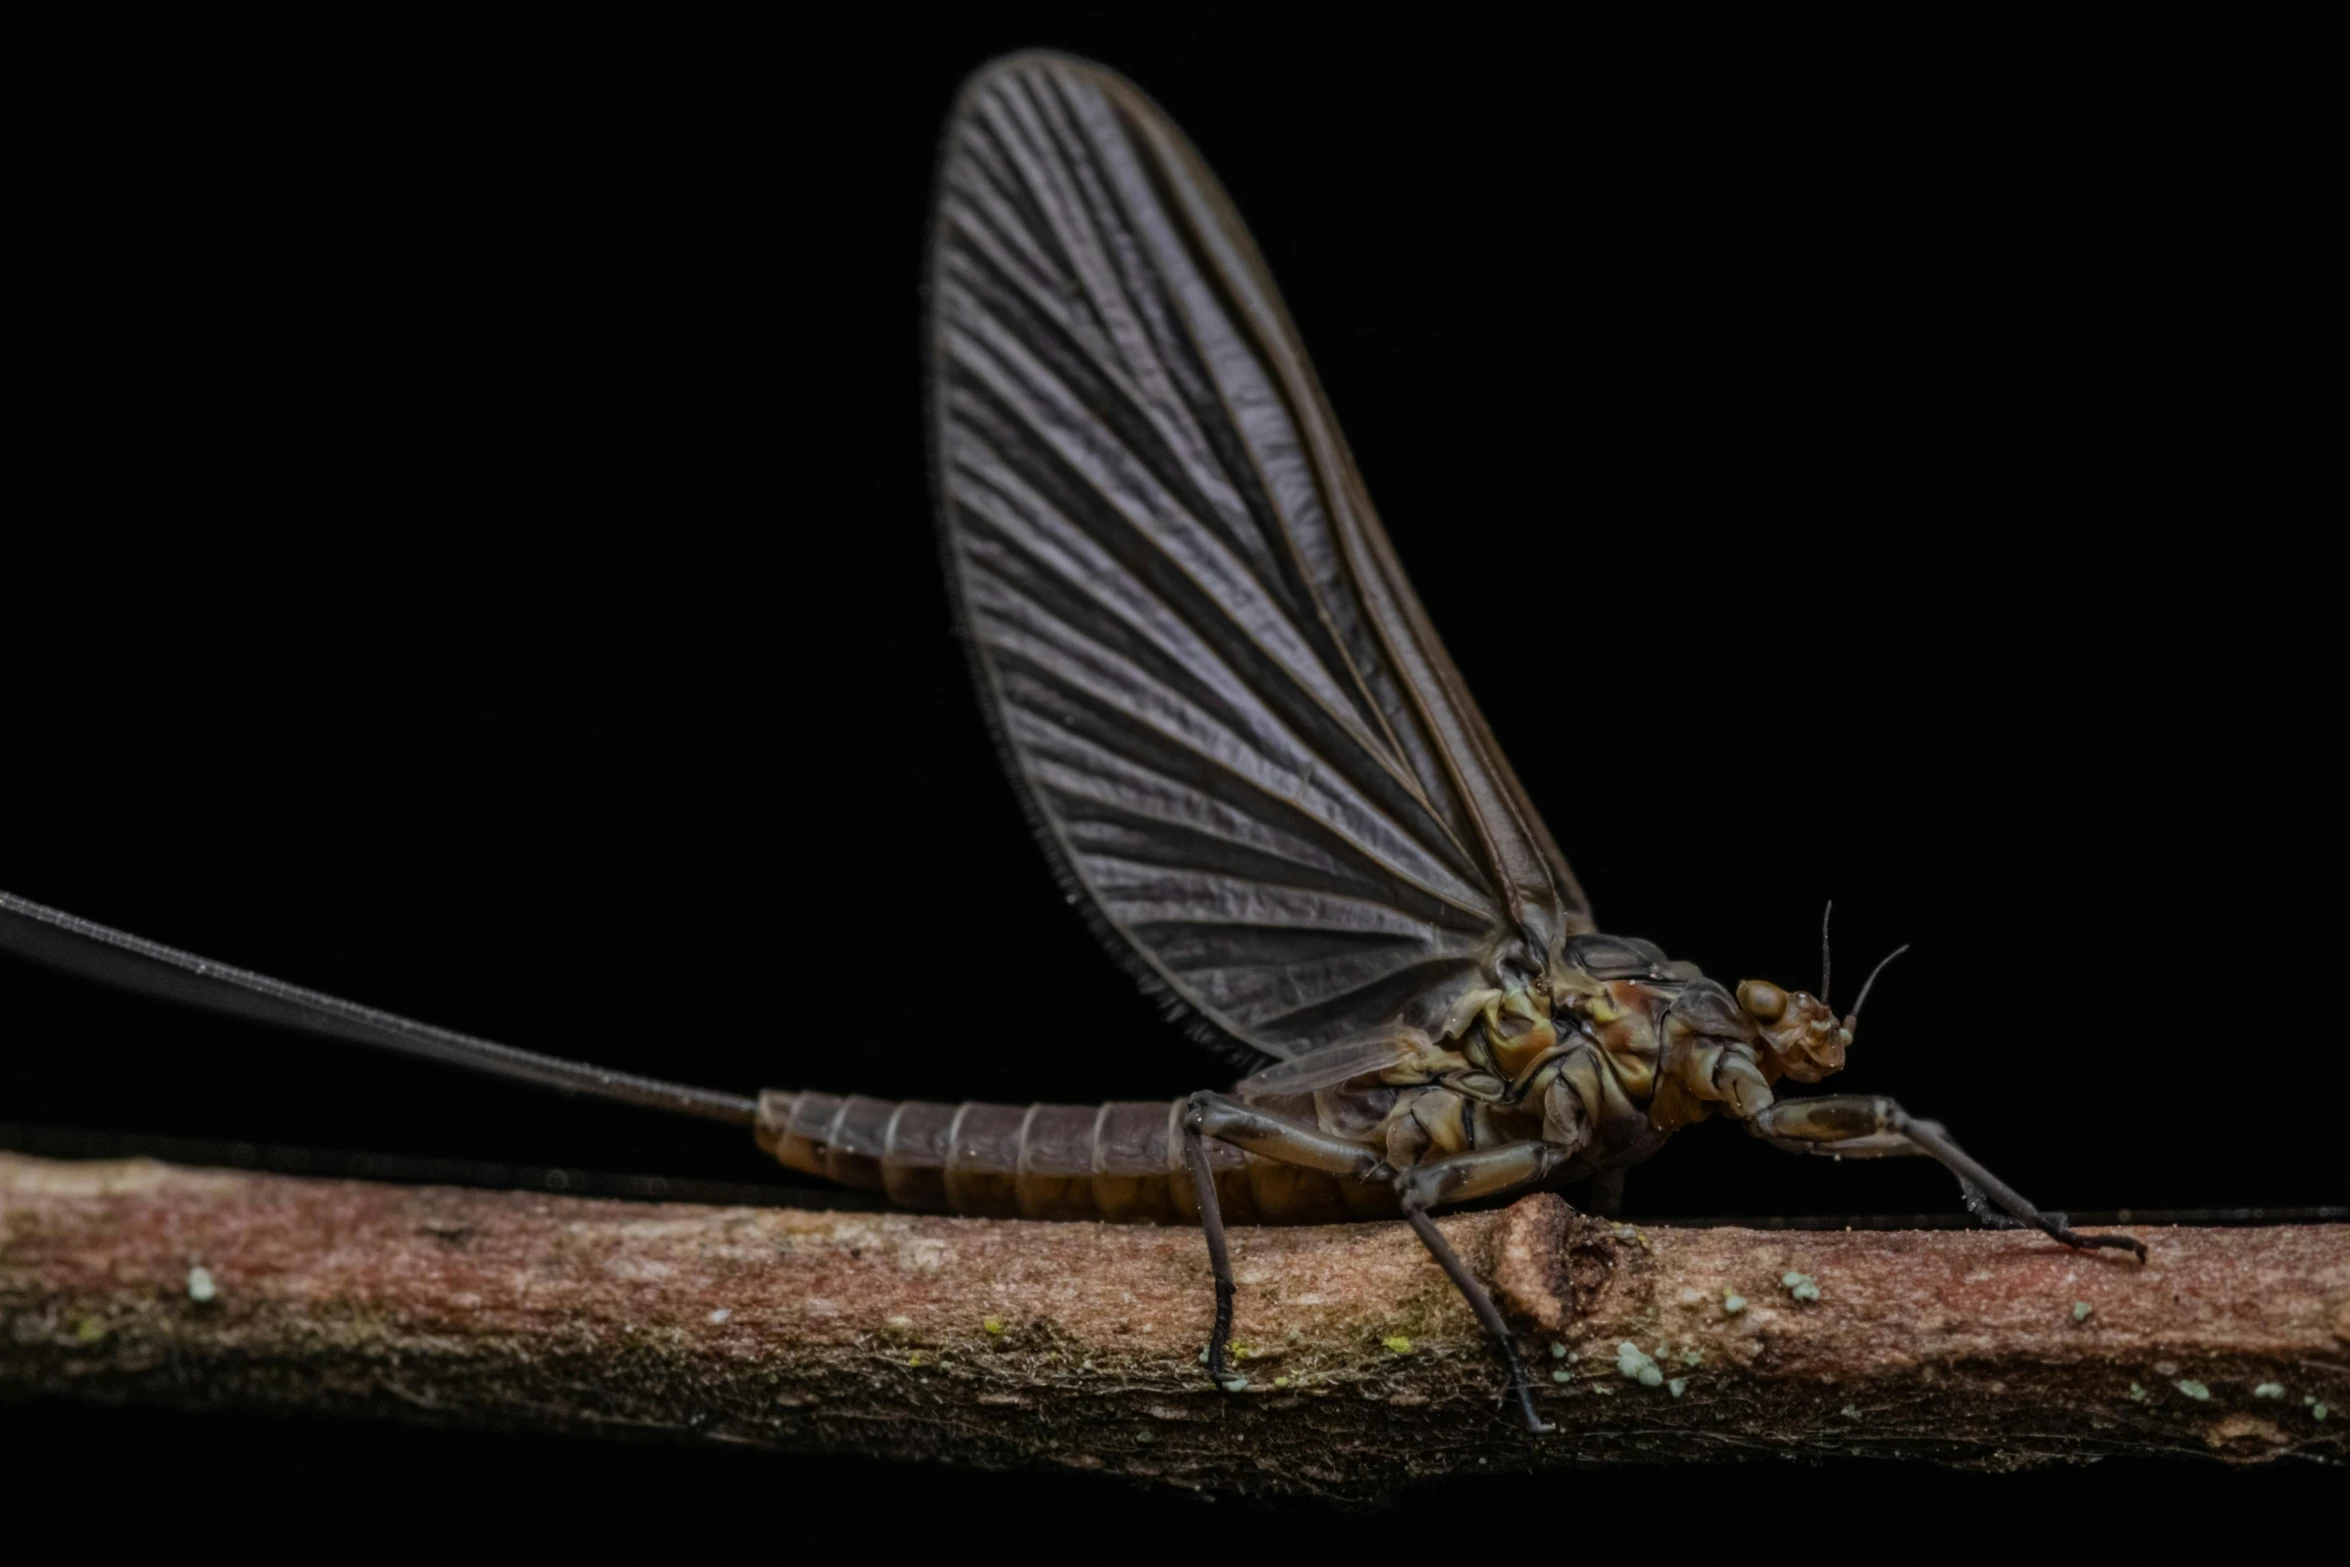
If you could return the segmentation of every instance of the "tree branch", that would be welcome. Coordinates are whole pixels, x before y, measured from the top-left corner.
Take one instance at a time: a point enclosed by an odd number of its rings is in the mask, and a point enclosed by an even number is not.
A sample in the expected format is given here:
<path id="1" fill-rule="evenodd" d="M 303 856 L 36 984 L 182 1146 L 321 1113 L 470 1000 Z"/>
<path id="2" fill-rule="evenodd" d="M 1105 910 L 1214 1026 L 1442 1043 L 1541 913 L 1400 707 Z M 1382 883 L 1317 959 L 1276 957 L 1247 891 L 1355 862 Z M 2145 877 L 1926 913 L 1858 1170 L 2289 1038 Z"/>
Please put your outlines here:
<path id="1" fill-rule="evenodd" d="M 2142 1230 L 2153 1260 L 2072 1253 L 2032 1233 L 1632 1229 L 1578 1216 L 1552 1196 L 1442 1223 L 1524 1327 L 1555 1436 L 1530 1438 L 1501 1404 L 1501 1376 L 1468 1311 L 1402 1225 L 1235 1232 L 1242 1392 L 1209 1388 L 1198 1361 L 1213 1305 L 1199 1236 L 1183 1230 L 630 1203 L 0 1155 L 0 1392 L 395 1416 L 453 1423 L 683 1437 L 1005 1468 L 1062 1465 L 1219 1492 L 1373 1494 L 1417 1478 L 1607 1463 L 1869 1453 L 1991 1469 L 2119 1454 L 2343 1460 L 2350 1427 L 2350 1225 Z"/>

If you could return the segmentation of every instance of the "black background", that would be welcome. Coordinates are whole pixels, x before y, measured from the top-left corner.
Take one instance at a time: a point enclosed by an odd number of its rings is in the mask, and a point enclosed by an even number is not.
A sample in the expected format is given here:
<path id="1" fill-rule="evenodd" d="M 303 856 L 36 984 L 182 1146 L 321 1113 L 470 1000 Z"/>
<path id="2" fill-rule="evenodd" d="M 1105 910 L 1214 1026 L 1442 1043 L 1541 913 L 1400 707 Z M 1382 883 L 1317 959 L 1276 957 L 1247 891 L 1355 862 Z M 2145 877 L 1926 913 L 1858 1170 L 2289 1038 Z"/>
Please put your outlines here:
<path id="1" fill-rule="evenodd" d="M 2095 52 L 1977 42 L 1962 70 L 1903 40 L 1554 40 L 1500 33 L 1234 44 L 1228 21 L 1071 23 L 989 14 L 818 34 L 112 36 L 59 42 L 20 158 L 16 469 L 0 605 L 10 627 L 0 886 L 310 987 L 513 1043 L 694 1083 L 1014 1100 L 1173 1096 L 1225 1075 L 1162 1024 L 1061 902 L 986 742 L 937 569 L 925 471 L 920 290 L 930 163 L 955 82 L 994 52 L 1042 42 L 1105 58 L 1161 100 L 1221 174 L 1277 273 L 1409 573 L 1608 928 L 1649 937 L 1719 975 L 1813 982 L 1820 903 L 1837 899 L 1841 989 L 1902 940 L 1840 1087 L 1897 1094 L 2037 1200 L 2087 1211 L 2343 1201 L 2329 1121 L 2338 933 L 2318 890 L 2334 875 L 2336 594 L 2318 568 L 2339 431 L 2319 423 L 2316 203 L 2300 180 L 2301 102 L 2213 60 L 2143 69 Z M 11 963 L 0 966 L 0 1122 L 27 1127 L 775 1183 L 746 1137 L 176 1011 Z M 725 1495 L 775 1484 L 772 1459 L 38 1404 L 0 1412 L 20 1437 L 275 1474 L 354 1505 L 450 1467 Z M 1632 1177 L 1633 1217 L 1952 1211 L 1955 1191 L 1928 1165 L 1803 1163 L 1706 1126 Z M 1113 1487 L 794 1460 L 790 1483 L 1064 1509 L 1197 1510 Z M 1865 1468 L 1873 1496 L 2053 1495 L 2060 1486 Z M 2112 1500 L 2218 1475 L 2111 1467 L 2060 1482 Z M 1784 1480 L 1757 1470 L 1707 1480 L 1742 1497 Z"/>

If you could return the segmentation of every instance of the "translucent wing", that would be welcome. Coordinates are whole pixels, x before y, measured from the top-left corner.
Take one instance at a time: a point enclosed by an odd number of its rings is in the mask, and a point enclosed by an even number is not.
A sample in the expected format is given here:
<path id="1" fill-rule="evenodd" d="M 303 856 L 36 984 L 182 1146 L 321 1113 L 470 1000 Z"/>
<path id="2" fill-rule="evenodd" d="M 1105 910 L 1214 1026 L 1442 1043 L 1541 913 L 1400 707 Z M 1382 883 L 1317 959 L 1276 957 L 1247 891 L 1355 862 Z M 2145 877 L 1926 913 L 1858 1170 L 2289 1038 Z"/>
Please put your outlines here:
<path id="1" fill-rule="evenodd" d="M 986 703 L 1018 786 L 1067 880 L 1121 955 L 1218 1038 L 1278 1058 L 1401 1033 L 1440 1034 L 1508 967 L 1536 969 L 1565 936 L 1592 928 L 1582 893 L 1499 752 L 1399 568 L 1254 243 L 1197 155 L 1154 105 L 1114 74 L 1065 58 L 1024 55 L 983 70 L 965 90 L 947 131 L 932 248 L 933 445 L 948 562 Z"/>

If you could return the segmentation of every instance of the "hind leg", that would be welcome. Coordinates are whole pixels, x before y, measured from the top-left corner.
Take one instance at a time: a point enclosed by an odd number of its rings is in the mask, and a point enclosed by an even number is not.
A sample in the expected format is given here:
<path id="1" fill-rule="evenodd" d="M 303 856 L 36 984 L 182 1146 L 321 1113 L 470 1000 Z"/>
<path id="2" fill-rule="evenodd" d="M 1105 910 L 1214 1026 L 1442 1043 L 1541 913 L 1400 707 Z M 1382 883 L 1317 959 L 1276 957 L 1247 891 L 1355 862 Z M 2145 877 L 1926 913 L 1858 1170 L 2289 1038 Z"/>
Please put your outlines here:
<path id="1" fill-rule="evenodd" d="M 1358 1181 L 1384 1180 L 1389 1173 L 1383 1160 L 1364 1146 L 1337 1138 L 1317 1128 L 1211 1091 L 1194 1094 L 1183 1122 L 1185 1153 L 1208 1249 L 1217 1301 L 1207 1358 L 1209 1378 L 1220 1386 L 1230 1385 L 1224 1358 L 1230 1336 L 1235 1289 L 1224 1223 L 1204 1140 L 1211 1138 L 1279 1162 L 1301 1166 Z"/>

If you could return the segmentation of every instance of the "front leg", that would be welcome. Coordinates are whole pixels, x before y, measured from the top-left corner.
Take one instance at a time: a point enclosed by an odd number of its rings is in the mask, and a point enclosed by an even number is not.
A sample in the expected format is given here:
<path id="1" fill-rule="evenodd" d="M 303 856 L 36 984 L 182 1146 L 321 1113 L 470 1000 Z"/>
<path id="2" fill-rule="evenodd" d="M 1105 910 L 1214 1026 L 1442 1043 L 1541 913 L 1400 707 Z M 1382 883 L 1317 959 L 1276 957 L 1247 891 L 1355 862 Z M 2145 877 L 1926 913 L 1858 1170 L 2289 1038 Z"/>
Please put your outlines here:
<path id="1" fill-rule="evenodd" d="M 2148 1254 L 2145 1245 L 2131 1237 L 2107 1234 L 2083 1235 L 2070 1229 L 2064 1214 L 2043 1212 L 1959 1149 L 1939 1123 L 1912 1118 L 1893 1100 L 1873 1096 L 1839 1095 L 1781 1101 L 1765 1108 L 1750 1120 L 1749 1130 L 1785 1151 L 1846 1157 L 1926 1156 L 1936 1159 L 1957 1177 L 1970 1210 L 1992 1227 L 2035 1226 L 2066 1245 L 2082 1249 L 2107 1248 L 2132 1250 L 2142 1263 Z M 2011 1218 L 2004 1218 L 1990 1209 L 1993 1202 Z"/>

